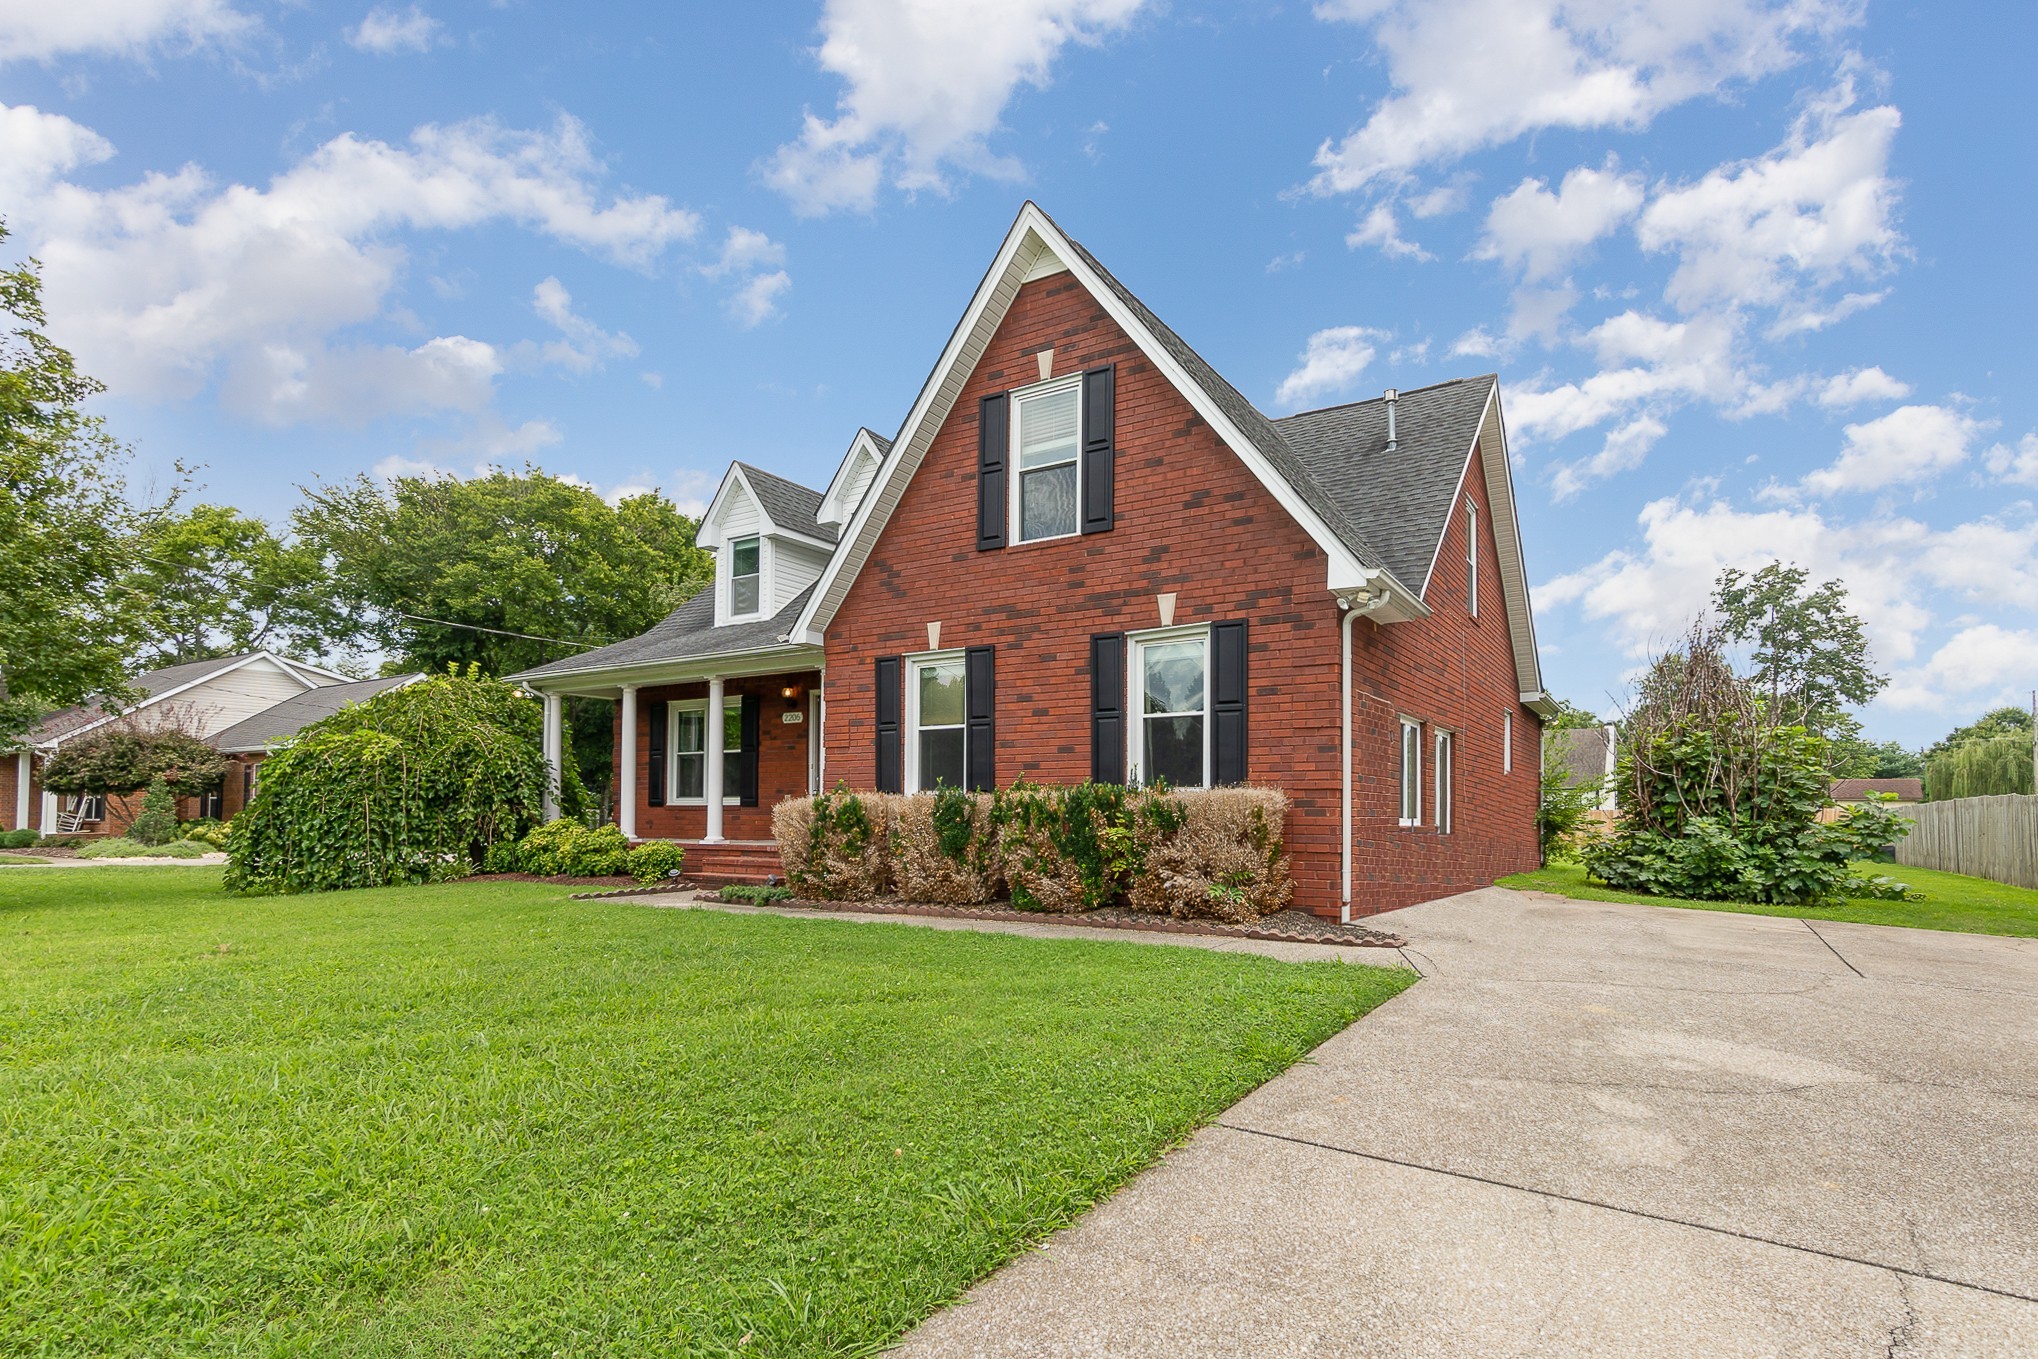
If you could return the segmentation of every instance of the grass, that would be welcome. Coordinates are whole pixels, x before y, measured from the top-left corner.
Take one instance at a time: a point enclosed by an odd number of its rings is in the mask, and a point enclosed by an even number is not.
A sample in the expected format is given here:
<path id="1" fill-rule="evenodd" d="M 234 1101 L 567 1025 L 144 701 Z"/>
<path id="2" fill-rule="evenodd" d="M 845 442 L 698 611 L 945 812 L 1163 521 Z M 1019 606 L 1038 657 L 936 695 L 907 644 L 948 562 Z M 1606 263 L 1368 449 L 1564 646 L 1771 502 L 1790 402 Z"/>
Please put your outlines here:
<path id="1" fill-rule="evenodd" d="M 1556 863 L 1545 868 L 1501 878 L 1498 886 L 1553 892 L 1574 898 L 1821 920 L 1831 920 L 1992 935 L 2038 937 L 2038 891 L 1969 876 L 1899 865 L 1866 863 L 1855 865 L 1861 876 L 1889 875 L 1926 894 L 1923 902 L 1852 900 L 1826 908 L 1704 901 L 1653 896 L 1617 890 L 1587 879 L 1584 868 L 1576 863 Z"/>
<path id="2" fill-rule="evenodd" d="M 0 852 L 0 866 L 11 864 L 47 864 L 53 861 L 45 857 L 31 855 L 12 852 Z"/>
<path id="3" fill-rule="evenodd" d="M 1248 1091 L 1414 980 L 1406 971 L 1114 942 L 1073 942 L 568 900 L 550 884 L 480 883 L 257 900 L 224 897 L 216 867 L 179 865 L 11 876 L 0 902 L 0 1355 L 866 1355 L 1113 1189 Z"/>

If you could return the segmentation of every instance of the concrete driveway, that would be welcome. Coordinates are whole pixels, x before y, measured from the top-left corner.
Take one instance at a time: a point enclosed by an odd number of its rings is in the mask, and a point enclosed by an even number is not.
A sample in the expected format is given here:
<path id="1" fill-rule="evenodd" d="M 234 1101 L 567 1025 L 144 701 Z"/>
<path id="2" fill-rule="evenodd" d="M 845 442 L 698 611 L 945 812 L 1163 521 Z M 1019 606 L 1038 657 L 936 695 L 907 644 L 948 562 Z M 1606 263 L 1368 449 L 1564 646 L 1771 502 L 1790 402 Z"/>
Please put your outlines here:
<path id="1" fill-rule="evenodd" d="M 1257 1091 L 1128 1189 L 913 1332 L 898 1353 L 910 1356 L 1856 1356 L 2038 1356 L 2038 942 L 1550 899 L 1491 889 L 1393 914 L 1427 980 L 1324 1045 L 1313 1059 Z"/>

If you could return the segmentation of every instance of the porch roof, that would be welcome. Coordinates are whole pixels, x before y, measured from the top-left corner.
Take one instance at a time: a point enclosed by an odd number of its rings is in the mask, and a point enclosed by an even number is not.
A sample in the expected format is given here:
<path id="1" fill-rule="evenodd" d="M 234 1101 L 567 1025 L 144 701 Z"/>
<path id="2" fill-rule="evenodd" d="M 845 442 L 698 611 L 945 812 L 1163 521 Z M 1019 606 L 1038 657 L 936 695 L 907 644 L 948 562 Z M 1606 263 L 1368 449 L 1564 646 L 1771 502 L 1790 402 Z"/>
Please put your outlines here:
<path id="1" fill-rule="evenodd" d="M 811 587 L 800 592 L 771 618 L 714 627 L 714 592 L 712 586 L 704 588 L 652 628 L 641 635 L 510 675 L 508 680 L 541 688 L 560 686 L 555 682 L 581 681 L 610 672 L 634 672 L 665 663 L 711 660 L 720 657 L 750 657 L 783 649 L 790 662 L 803 662 L 816 648 L 788 641 L 788 637 L 811 594 Z"/>

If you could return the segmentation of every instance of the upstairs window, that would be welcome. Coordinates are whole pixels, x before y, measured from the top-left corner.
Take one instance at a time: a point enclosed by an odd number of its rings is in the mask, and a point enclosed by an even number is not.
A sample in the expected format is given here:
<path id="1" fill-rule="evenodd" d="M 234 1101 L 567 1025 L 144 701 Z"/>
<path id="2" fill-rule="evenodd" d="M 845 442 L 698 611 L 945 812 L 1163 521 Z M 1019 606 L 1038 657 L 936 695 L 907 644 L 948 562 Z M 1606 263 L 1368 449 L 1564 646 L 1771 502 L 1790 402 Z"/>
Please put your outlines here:
<path id="1" fill-rule="evenodd" d="M 1400 756 L 1400 800 L 1399 825 L 1406 827 L 1418 826 L 1421 820 L 1421 802 L 1422 744 L 1420 723 L 1403 717 L 1400 722 L 1401 749 Z"/>
<path id="2" fill-rule="evenodd" d="M 1082 443 L 1081 418 L 1081 378 L 1077 377 L 1048 384 L 1030 391 L 1012 394 L 1012 438 L 1018 483 L 1017 494 L 1012 497 L 1015 541 L 1026 542 L 1077 534 L 1079 530 L 1079 467 Z"/>
<path id="3" fill-rule="evenodd" d="M 1478 538 L 1477 505 L 1468 501 L 1466 508 L 1468 586 L 1468 610 L 1471 617 L 1476 619 L 1478 615 Z"/>
<path id="4" fill-rule="evenodd" d="M 760 611 L 761 589 L 761 557 L 760 540 L 756 535 L 733 540 L 730 545 L 730 617 L 737 618 L 752 616 Z"/>

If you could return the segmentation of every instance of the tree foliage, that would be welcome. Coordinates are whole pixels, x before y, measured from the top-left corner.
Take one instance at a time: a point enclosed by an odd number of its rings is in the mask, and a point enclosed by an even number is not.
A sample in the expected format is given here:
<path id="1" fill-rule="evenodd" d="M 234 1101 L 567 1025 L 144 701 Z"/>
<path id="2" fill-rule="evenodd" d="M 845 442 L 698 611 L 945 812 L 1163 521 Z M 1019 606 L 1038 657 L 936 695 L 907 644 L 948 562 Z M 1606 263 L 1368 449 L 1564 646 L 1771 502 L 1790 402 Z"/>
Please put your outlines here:
<path id="1" fill-rule="evenodd" d="M 135 640 L 134 659 L 145 667 L 164 666 L 266 648 L 318 655 L 337 626 L 319 556 L 307 547 L 285 543 L 264 521 L 222 505 L 200 504 L 155 516 L 137 531 L 132 568 L 122 582 L 125 589 L 145 602 L 146 623 Z"/>
<path id="2" fill-rule="evenodd" d="M 1831 772 L 1835 778 L 1864 778 L 1885 779 L 1922 777 L 1925 771 L 1924 757 L 1894 741 L 1871 743 L 1854 736 L 1843 735 L 1832 738 Z"/>
<path id="3" fill-rule="evenodd" d="M 153 847 L 167 845 L 177 838 L 176 798 L 165 779 L 157 778 L 149 784 L 138 814 L 134 818 L 127 833 L 128 838 L 141 845 Z"/>
<path id="4" fill-rule="evenodd" d="M 1871 702 L 1888 680 L 1871 669 L 1864 625 L 1848 608 L 1846 588 L 1836 579 L 1811 588 L 1807 570 L 1777 561 L 1750 575 L 1729 567 L 1718 576 L 1712 599 L 1723 641 L 1750 646 L 1752 686 L 1767 700 L 1767 720 L 1774 726 L 1801 726 L 1829 738 L 1843 731 L 1847 710 Z"/>
<path id="5" fill-rule="evenodd" d="M 2029 737 L 2033 731 L 2033 716 L 2028 710 L 2014 705 L 2007 705 L 1989 711 L 1972 723 L 1956 728 L 1945 737 L 1924 749 L 1922 756 L 1927 760 L 1967 743 L 2017 735 Z"/>
<path id="6" fill-rule="evenodd" d="M 545 781 L 538 707 L 508 684 L 482 677 L 471 667 L 374 695 L 308 727 L 265 762 L 257 796 L 233 820 L 228 842 L 228 887 L 262 893 L 317 891 L 443 880 L 472 872 L 496 843 L 518 841 L 538 822 Z M 560 801 L 569 815 L 579 812 L 586 795 L 569 764 Z"/>
<path id="7" fill-rule="evenodd" d="M 122 720 L 64 742 L 43 768 L 42 785 L 55 793 L 125 797 L 162 780 L 174 796 L 191 797 L 219 788 L 231 760 L 177 720 L 159 718 L 150 720 Z"/>
<path id="8" fill-rule="evenodd" d="M 148 517 L 129 503 L 122 472 L 129 451 L 81 406 L 103 386 L 77 370 L 71 355 L 45 335 L 39 266 L 33 260 L 0 274 L 0 310 L 13 326 L 0 343 L 0 743 L 18 735 L 48 710 L 127 694 L 125 655 L 143 599 L 120 586 L 130 567 L 136 530 Z"/>
<path id="9" fill-rule="evenodd" d="M 2033 743 L 2030 736 L 2014 733 L 1970 740 L 1944 750 L 1928 759 L 1925 766 L 1926 798 L 1931 801 L 2008 794 L 2026 794 L 2034 792 Z"/>

